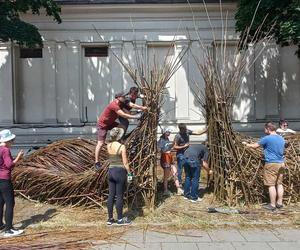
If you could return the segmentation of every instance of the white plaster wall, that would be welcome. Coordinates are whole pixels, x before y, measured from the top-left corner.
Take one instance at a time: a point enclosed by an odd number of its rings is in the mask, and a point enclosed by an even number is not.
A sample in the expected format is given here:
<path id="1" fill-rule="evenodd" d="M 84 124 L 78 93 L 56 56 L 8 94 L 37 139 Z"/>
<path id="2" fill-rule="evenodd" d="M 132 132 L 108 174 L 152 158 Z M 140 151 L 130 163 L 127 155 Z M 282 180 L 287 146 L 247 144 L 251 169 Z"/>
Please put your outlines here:
<path id="1" fill-rule="evenodd" d="M 189 41 L 193 41 L 189 52 L 185 55 L 182 66 L 169 82 L 167 88 L 167 100 L 162 110 L 167 114 L 163 119 L 164 126 L 170 126 L 176 131 L 176 123 L 187 122 L 192 129 L 205 123 L 195 93 L 195 83 L 203 90 L 204 84 L 194 57 L 203 60 L 201 48 L 196 40 L 200 37 L 206 46 L 210 46 L 213 38 L 220 40 L 224 24 L 220 20 L 219 5 L 209 7 L 211 25 L 201 4 L 194 7 L 194 19 L 188 7 L 163 5 L 115 6 L 64 6 L 62 14 L 63 23 L 58 25 L 43 16 L 24 16 L 28 20 L 38 26 L 45 42 L 44 55 L 43 59 L 21 62 L 11 48 L 3 45 L 0 50 L 0 124 L 9 123 L 21 123 L 36 123 L 56 125 L 82 126 L 87 122 L 95 122 L 103 109 L 118 91 L 127 89 L 133 85 L 132 80 L 118 62 L 111 52 L 135 66 L 134 51 L 131 41 L 136 41 L 138 49 L 144 54 L 149 65 L 154 52 L 151 46 L 156 43 L 175 41 L 174 56 L 186 47 Z M 234 107 L 233 117 L 238 123 L 237 129 L 257 130 L 257 123 L 270 118 L 278 119 L 282 115 L 289 119 L 300 120 L 298 108 L 299 100 L 299 61 L 293 54 L 295 48 L 278 48 L 271 44 L 245 76 L 241 89 Z M 83 53 L 84 46 L 107 44 L 111 49 L 107 58 L 84 58 Z M 228 39 L 234 40 L 237 36 L 234 31 L 234 5 L 225 5 L 224 11 L 228 11 Z M 156 52 L 162 61 L 167 47 L 156 45 Z M 96 133 L 95 129 L 85 128 L 77 128 L 76 133 Z M 57 133 L 66 133 L 66 131 L 57 128 Z"/>

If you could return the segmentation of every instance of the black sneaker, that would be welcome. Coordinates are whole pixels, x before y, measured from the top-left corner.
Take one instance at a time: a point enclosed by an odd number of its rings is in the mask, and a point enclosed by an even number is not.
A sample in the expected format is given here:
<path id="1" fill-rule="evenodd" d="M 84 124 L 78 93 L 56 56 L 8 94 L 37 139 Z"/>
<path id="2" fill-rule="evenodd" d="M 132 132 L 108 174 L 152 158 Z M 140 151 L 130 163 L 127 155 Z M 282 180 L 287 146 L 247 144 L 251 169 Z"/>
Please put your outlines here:
<path id="1" fill-rule="evenodd" d="M 96 162 L 95 165 L 95 170 L 98 171 L 101 169 L 101 163 L 100 162 Z"/>
<path id="2" fill-rule="evenodd" d="M 5 225 L 3 223 L 0 227 L 0 231 L 3 231 L 1 230 L 5 229 Z"/>
<path id="3" fill-rule="evenodd" d="M 279 209 L 283 208 L 283 204 L 280 204 L 276 203 L 276 208 Z"/>
<path id="4" fill-rule="evenodd" d="M 117 224 L 118 226 L 129 225 L 132 223 L 127 217 L 125 217 L 117 221 Z"/>
<path id="5" fill-rule="evenodd" d="M 112 218 L 107 220 L 107 225 L 109 226 L 114 224 L 115 223 L 117 222 Z"/>
<path id="6" fill-rule="evenodd" d="M 270 204 L 265 204 L 267 205 L 263 205 L 263 208 L 270 211 L 275 211 L 276 209 L 276 207 L 275 207 Z"/>

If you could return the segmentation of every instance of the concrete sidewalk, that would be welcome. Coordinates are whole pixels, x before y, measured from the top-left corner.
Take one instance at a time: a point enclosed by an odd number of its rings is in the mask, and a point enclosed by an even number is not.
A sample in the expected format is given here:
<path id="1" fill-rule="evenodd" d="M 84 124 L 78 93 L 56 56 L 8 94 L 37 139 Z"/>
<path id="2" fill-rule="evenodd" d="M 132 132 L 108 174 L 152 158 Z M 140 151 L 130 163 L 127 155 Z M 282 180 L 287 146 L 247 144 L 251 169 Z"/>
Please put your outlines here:
<path id="1" fill-rule="evenodd" d="M 202 250 L 214 250 L 218 249 L 227 250 L 241 249 L 246 250 L 268 250 L 272 249 L 277 250 L 300 250 L 300 229 L 258 229 L 244 230 L 226 229 L 202 231 L 200 230 L 185 230 L 174 233 L 162 233 L 154 231 L 143 231 L 132 227 L 127 233 L 123 235 L 120 239 L 112 240 L 115 243 L 101 242 L 93 242 L 91 249 L 104 250 L 131 250 L 144 249 L 167 250 Z"/>

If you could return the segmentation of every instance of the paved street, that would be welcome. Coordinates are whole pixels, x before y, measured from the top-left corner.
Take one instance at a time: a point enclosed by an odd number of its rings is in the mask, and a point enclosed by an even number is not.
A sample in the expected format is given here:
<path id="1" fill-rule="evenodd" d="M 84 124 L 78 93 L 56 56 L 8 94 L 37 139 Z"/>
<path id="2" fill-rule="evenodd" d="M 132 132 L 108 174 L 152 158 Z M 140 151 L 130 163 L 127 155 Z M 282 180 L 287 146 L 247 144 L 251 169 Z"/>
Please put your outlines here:
<path id="1" fill-rule="evenodd" d="M 121 250 L 147 249 L 164 250 L 184 250 L 188 249 L 195 250 L 201 249 L 208 250 L 214 250 L 218 249 L 227 250 L 241 249 L 246 250 L 300 250 L 300 229 L 264 229 L 238 230 L 232 229 L 210 230 L 206 231 L 198 230 L 189 230 L 179 231 L 175 233 L 161 233 L 154 231 L 144 231 L 133 228 L 119 239 L 113 240 L 111 241 L 115 243 L 101 242 L 93 242 L 94 247 L 90 248 L 96 250 L 100 249 Z"/>

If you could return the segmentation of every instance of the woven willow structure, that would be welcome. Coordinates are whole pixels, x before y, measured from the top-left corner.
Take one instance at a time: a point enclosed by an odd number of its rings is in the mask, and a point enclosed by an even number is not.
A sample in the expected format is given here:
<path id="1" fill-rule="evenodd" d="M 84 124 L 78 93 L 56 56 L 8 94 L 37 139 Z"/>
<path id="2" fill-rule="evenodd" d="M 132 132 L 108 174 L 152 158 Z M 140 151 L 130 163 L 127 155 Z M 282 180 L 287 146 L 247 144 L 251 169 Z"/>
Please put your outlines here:
<path id="1" fill-rule="evenodd" d="M 261 34 L 259 28 L 253 37 L 249 37 L 249 31 L 251 27 L 242 34 L 240 42 L 232 43 L 229 50 L 230 41 L 227 40 L 226 20 L 222 22 L 222 29 L 221 40 L 215 40 L 211 46 L 204 46 L 199 35 L 199 43 L 203 58 L 195 58 L 204 81 L 204 90 L 198 88 L 195 92 L 196 97 L 201 105 L 203 114 L 206 117 L 208 129 L 208 143 L 210 150 L 210 165 L 213 169 L 214 173 L 212 182 L 215 198 L 224 203 L 231 206 L 243 203 L 247 204 L 260 203 L 268 199 L 268 194 L 263 184 L 263 178 L 262 174 L 263 168 L 263 153 L 261 149 L 255 149 L 246 148 L 242 143 L 243 141 L 256 142 L 258 139 L 246 137 L 234 131 L 232 127 L 232 108 L 237 96 L 239 95 L 240 87 L 250 69 L 262 53 L 271 39 L 267 34 Z M 300 173 L 298 156 L 299 154 L 299 136 L 286 138 L 290 143 L 290 147 L 286 151 L 286 164 L 287 168 L 286 172 L 284 185 L 286 190 L 284 198 L 286 202 L 296 201 L 300 201 L 300 188 L 299 183 Z M 213 34 L 214 39 L 218 36 Z M 255 12 L 253 18 L 255 18 Z"/>
<path id="2" fill-rule="evenodd" d="M 54 203 L 93 206 L 101 206 L 106 200 L 108 195 L 107 174 L 108 167 L 106 147 L 102 148 L 100 159 L 104 165 L 98 173 L 94 169 L 94 159 L 95 141 L 82 139 L 70 139 L 56 142 L 35 152 L 20 162 L 13 172 L 13 180 L 15 184 L 15 188 L 21 195 L 30 199 Z M 144 105 L 148 107 L 148 111 L 143 114 L 137 126 L 128 137 L 125 144 L 126 144 L 130 165 L 134 172 L 134 181 L 127 188 L 127 198 L 129 205 L 154 207 L 156 195 L 157 178 L 156 174 L 157 164 L 157 129 L 160 117 L 160 110 L 164 102 L 164 94 L 166 90 L 166 85 L 169 80 L 181 65 L 181 61 L 188 48 L 183 49 L 176 57 L 170 58 L 170 53 L 174 46 L 173 42 L 162 63 L 160 63 L 155 55 L 151 59 L 151 68 L 146 62 L 146 56 L 137 47 L 133 42 L 134 60 L 134 67 L 128 58 L 123 59 L 117 57 L 136 85 L 146 97 L 143 99 Z"/>

